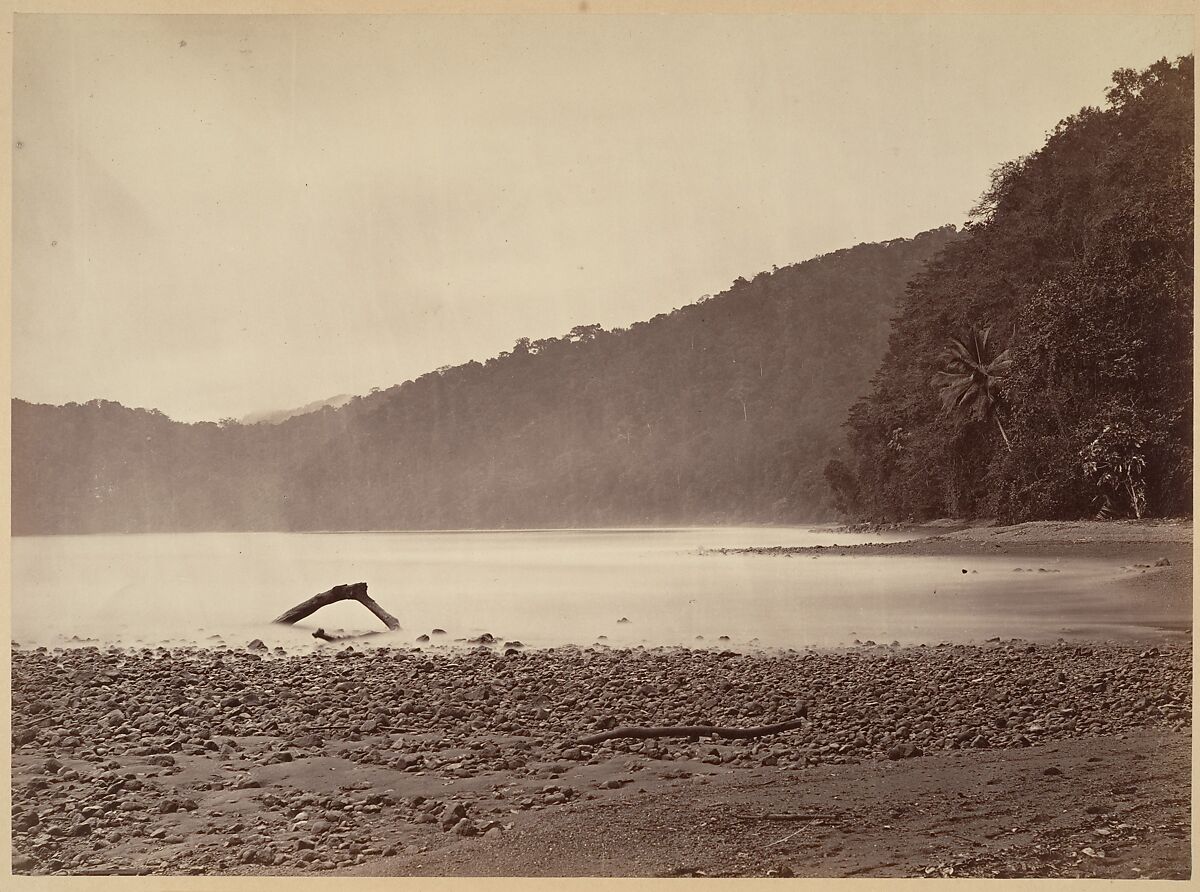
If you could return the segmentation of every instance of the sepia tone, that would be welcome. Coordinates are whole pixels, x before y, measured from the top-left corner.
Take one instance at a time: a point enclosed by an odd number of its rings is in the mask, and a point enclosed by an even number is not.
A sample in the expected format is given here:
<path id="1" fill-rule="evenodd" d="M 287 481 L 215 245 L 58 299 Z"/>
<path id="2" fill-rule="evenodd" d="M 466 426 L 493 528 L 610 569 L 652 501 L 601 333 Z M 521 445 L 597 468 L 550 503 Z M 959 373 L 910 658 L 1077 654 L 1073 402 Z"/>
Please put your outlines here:
<path id="1" fill-rule="evenodd" d="M 13 38 L 12 551 L 12 869 L 13 875 L 1190 879 L 1194 92 L 1190 16 L 592 15 L 16 15 Z"/>

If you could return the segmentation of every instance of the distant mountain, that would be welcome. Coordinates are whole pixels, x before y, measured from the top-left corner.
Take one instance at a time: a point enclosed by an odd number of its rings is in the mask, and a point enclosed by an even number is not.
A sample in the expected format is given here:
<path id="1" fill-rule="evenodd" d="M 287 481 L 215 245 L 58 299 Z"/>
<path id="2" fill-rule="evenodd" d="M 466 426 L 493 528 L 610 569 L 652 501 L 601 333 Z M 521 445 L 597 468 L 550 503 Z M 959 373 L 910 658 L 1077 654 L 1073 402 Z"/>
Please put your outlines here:
<path id="1" fill-rule="evenodd" d="M 864 393 L 887 347 L 889 322 L 908 281 L 959 235 L 950 225 L 911 238 L 857 246 L 737 281 L 724 293 L 618 331 L 582 324 L 560 338 L 520 341 L 496 358 L 440 370 L 382 391 L 269 424 L 178 424 L 159 413 L 102 401 L 56 407 L 13 401 L 13 528 L 15 534 L 138 531 L 484 528 L 805 521 L 831 515 L 822 469 L 846 448 L 842 424 L 849 406 Z"/>
<path id="2" fill-rule="evenodd" d="M 346 394 L 341 394 L 327 399 L 315 401 L 294 409 L 261 412 L 247 414 L 240 419 L 240 423 L 248 425 L 261 423 L 278 424 L 290 418 L 311 413 L 326 407 L 339 408 L 351 400 L 353 396 Z"/>

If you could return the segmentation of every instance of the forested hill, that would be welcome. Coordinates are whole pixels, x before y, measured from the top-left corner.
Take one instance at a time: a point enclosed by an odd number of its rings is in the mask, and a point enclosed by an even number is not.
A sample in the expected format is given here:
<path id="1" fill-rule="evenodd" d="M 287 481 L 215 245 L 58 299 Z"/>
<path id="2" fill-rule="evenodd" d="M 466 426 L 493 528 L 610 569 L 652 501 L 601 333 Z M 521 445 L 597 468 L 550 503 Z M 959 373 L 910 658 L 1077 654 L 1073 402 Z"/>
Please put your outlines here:
<path id="1" fill-rule="evenodd" d="M 965 233 L 913 283 L 900 306 L 890 346 L 870 392 L 850 413 L 853 461 L 828 468 L 845 514 L 881 520 L 978 515 L 1010 520 L 1191 514 L 1192 481 L 1194 210 L 1194 60 L 1189 56 L 1172 63 L 1162 60 L 1144 71 L 1117 70 L 1104 108 L 1087 108 L 1061 122 L 1041 150 L 1000 167 Z"/>
<path id="2" fill-rule="evenodd" d="M 581 325 L 562 338 L 519 343 L 497 358 L 439 370 L 403 384 L 276 424 L 178 423 L 157 412 L 101 401 L 57 407 L 13 401 L 13 528 L 15 534 L 138 531 L 496 528 L 799 521 L 830 515 L 823 468 L 843 447 L 846 409 L 864 393 L 886 347 L 890 319 L 908 280 L 958 235 L 948 226 L 907 239 L 861 245 L 737 282 L 722 294 L 619 331 Z"/>

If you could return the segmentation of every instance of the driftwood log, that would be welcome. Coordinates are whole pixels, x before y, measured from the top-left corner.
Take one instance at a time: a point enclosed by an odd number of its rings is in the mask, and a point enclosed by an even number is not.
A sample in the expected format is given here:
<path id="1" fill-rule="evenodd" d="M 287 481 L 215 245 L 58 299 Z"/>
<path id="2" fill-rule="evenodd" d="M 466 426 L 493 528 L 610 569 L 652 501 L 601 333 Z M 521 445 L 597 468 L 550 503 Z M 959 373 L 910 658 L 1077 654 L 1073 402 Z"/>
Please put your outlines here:
<path id="1" fill-rule="evenodd" d="M 385 610 L 367 594 L 367 585 L 364 581 L 352 584 L 342 584 L 315 596 L 293 607 L 272 621 L 281 624 L 293 624 L 329 604 L 344 600 L 355 600 L 361 603 L 383 622 L 390 631 L 397 631 L 400 627 L 399 621 Z"/>
<path id="2" fill-rule="evenodd" d="M 745 739 L 769 735 L 800 728 L 808 719 L 798 718 L 783 723 L 745 728 L 738 728 L 711 726 L 671 726 L 657 727 L 629 726 L 619 727 L 578 740 L 576 744 L 589 745 L 613 739 L 645 739 L 671 737 L 685 738 L 692 737 L 712 737 L 732 739 Z"/>

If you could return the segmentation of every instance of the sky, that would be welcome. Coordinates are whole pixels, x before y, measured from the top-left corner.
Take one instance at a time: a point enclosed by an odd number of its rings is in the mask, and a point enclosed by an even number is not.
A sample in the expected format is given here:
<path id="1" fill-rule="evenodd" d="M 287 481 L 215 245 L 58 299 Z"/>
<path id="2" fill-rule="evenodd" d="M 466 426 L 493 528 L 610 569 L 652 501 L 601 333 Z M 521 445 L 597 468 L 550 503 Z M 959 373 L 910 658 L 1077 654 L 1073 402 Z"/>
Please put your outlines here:
<path id="1" fill-rule="evenodd" d="M 860 243 L 890 239 L 965 220 L 998 164 L 1038 149 L 1060 118 L 1102 101 L 1112 72 L 1192 52 L 1192 18 L 1160 16 L 289 16 L 17 15 L 14 34 L 13 157 L 13 395 L 54 404 L 100 398 L 160 410 L 181 421 L 216 420 L 390 386 L 439 367 L 497 355 L 521 337 L 559 337 L 577 325 L 627 326 L 727 289 L 734 279 Z"/>

